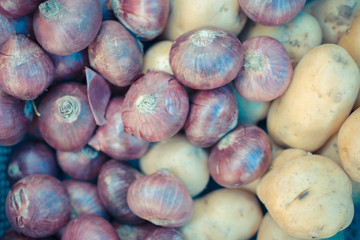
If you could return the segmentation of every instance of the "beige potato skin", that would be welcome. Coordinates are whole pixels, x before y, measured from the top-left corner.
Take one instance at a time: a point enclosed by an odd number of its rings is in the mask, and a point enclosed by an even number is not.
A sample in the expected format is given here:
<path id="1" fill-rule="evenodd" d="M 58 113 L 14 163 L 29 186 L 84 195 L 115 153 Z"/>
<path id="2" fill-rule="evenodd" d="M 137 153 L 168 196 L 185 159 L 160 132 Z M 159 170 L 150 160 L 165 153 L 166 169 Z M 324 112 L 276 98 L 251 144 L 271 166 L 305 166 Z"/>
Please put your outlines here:
<path id="1" fill-rule="evenodd" d="M 165 39 L 175 41 L 180 35 L 193 29 L 204 26 L 213 26 L 222 28 L 231 32 L 236 35 L 240 33 L 246 22 L 247 18 L 240 8 L 238 0 L 172 0 L 172 10 L 168 19 L 167 25 L 162 35 Z"/>
<path id="2" fill-rule="evenodd" d="M 304 56 L 295 69 L 292 81 L 287 90 L 282 96 L 273 101 L 270 107 L 267 119 L 267 127 L 270 135 L 276 143 L 285 146 L 302 149 L 306 151 L 312 152 L 320 148 L 340 127 L 349 114 L 352 108 L 359 90 L 360 78 L 358 67 L 346 50 L 341 47 L 334 44 L 324 44 L 313 49 Z"/>
<path id="3" fill-rule="evenodd" d="M 194 200 L 194 211 L 192 219 L 180 229 L 187 240 L 243 240 L 251 238 L 257 231 L 260 225 L 262 218 L 262 212 L 258 201 L 254 195 L 244 190 L 236 189 L 227 189 L 223 188 L 209 193 L 203 197 Z"/>
<path id="4" fill-rule="evenodd" d="M 142 157 L 141 157 L 139 162 L 141 171 L 146 174 L 151 174 L 163 168 L 166 168 L 182 181 L 190 192 L 191 196 L 195 196 L 205 189 L 210 177 L 209 169 L 207 164 L 208 160 L 208 154 L 204 149 L 194 146 L 187 140 L 186 135 L 178 134 L 173 137 L 161 141 L 149 149 L 147 153 Z"/>
<path id="5" fill-rule="evenodd" d="M 169 57 L 171 47 L 173 43 L 172 41 L 159 41 L 150 47 L 146 52 L 144 56 L 143 73 L 145 74 L 149 69 L 168 72 L 169 74 L 173 74 L 173 73 L 170 66 Z"/>
<path id="6" fill-rule="evenodd" d="M 335 161 L 338 165 L 342 167 L 342 165 L 338 149 L 338 132 L 336 132 L 336 133 L 332 135 L 322 147 L 316 151 L 316 154 L 321 155 Z"/>
<path id="7" fill-rule="evenodd" d="M 310 239 L 331 237 L 341 230 L 346 228 L 351 223 L 354 213 L 354 206 L 351 198 L 352 188 L 350 179 L 342 169 L 333 161 L 325 157 L 317 155 L 308 155 L 293 159 L 274 168 L 267 173 L 260 181 L 257 188 L 257 194 L 259 198 L 264 204 L 276 223 L 288 234 L 292 237 Z"/>
<path id="8" fill-rule="evenodd" d="M 248 38 L 259 36 L 268 36 L 276 39 L 282 43 L 286 49 L 289 55 L 291 61 L 294 67 L 298 63 L 305 54 L 315 47 L 320 45 L 322 40 L 322 33 L 321 28 L 318 22 L 314 17 L 309 14 L 304 12 L 300 12 L 293 20 L 286 24 L 279 26 L 265 26 L 260 24 L 256 24 L 248 30 L 247 37 Z"/>

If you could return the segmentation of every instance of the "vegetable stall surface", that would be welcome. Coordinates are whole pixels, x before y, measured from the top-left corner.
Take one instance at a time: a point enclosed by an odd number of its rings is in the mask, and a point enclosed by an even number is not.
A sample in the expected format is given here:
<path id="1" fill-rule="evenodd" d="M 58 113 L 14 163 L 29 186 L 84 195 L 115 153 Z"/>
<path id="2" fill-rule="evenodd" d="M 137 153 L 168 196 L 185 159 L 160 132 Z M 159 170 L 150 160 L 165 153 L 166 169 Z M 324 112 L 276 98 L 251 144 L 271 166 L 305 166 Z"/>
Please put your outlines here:
<path id="1" fill-rule="evenodd" d="M 1 240 L 73 240 L 250 240 L 299 239 L 360 240 L 360 180 L 358 176 L 360 165 L 359 151 L 360 61 L 359 52 L 360 0 L 63 0 L 0 0 L 0 236 Z"/>

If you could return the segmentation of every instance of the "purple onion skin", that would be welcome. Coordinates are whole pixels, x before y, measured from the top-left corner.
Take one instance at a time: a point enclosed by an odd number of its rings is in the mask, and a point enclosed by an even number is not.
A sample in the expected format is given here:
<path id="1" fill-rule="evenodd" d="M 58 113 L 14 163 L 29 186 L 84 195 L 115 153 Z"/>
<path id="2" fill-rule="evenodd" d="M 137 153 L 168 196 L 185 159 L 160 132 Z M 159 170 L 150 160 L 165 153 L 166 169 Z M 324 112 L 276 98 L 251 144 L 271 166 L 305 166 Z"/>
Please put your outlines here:
<path id="1" fill-rule="evenodd" d="M 122 116 L 124 127 L 124 131 L 129 134 L 133 135 L 140 139 L 140 137 L 150 142 L 156 142 L 173 136 L 184 126 L 189 110 L 189 99 L 185 88 L 176 80 L 174 76 L 165 72 L 157 71 L 148 71 L 145 75 L 132 84 L 125 96 L 124 105 Z"/>
<path id="2" fill-rule="evenodd" d="M 272 148 L 270 140 L 267 134 L 260 128 L 254 125 L 240 125 L 219 141 L 215 147 L 211 150 L 208 163 L 211 176 L 218 184 L 228 188 L 236 188 L 249 183 L 261 177 L 267 170 L 271 162 L 272 152 Z"/>
<path id="3" fill-rule="evenodd" d="M 138 225 L 130 225 L 120 224 L 116 222 L 113 222 L 112 224 L 116 231 L 120 239 L 133 240 L 144 240 L 145 236 L 150 232 L 155 229 L 160 228 L 148 222 Z"/>
<path id="4" fill-rule="evenodd" d="M 1 240 L 36 240 L 33 238 L 31 238 L 18 233 L 14 229 L 10 228 L 11 229 L 8 229 L 2 237 Z M 55 240 L 55 238 L 51 237 L 47 238 L 42 238 L 42 240 Z"/>
<path id="5" fill-rule="evenodd" d="M 138 217 L 129 209 L 126 198 L 127 198 L 127 192 L 130 184 L 138 178 L 142 177 L 143 174 L 131 167 L 121 162 L 114 160 L 110 160 L 102 166 L 100 172 L 97 183 L 98 191 L 101 200 L 107 210 L 119 223 L 128 224 L 138 224 L 144 221 Z"/>
<path id="6" fill-rule="evenodd" d="M 0 145 L 7 146 L 11 146 L 17 144 L 25 135 L 31 123 L 33 116 L 33 110 L 32 106 L 30 102 L 17 99 L 7 94 L 0 90 Z"/>
<path id="7" fill-rule="evenodd" d="M 211 90 L 202 90 L 197 92 L 191 99 L 189 115 L 184 127 L 186 136 L 193 145 L 204 148 L 209 147 L 216 143 L 219 140 L 228 132 L 237 126 L 238 109 L 235 97 L 230 86 L 226 85 L 225 86 Z"/>
<path id="8" fill-rule="evenodd" d="M 49 0 L 39 5 L 39 6 L 34 16 L 34 29 L 35 35 L 40 45 L 48 52 L 56 55 L 65 56 L 78 52 L 84 49 L 93 41 L 97 34 L 101 24 L 102 16 L 102 12 L 100 0 Z"/>
<path id="9" fill-rule="evenodd" d="M 243 48 L 237 37 L 231 33 L 220 28 L 208 26 L 194 29 L 179 36 L 175 41 L 170 50 L 170 66 L 176 78 L 183 84 L 191 88 L 201 90 L 207 90 L 217 88 L 225 85 L 233 80 L 239 71 L 243 63 Z"/>
<path id="10" fill-rule="evenodd" d="M 174 229 L 170 228 L 157 228 L 149 233 L 143 240 L 186 240 L 185 236 L 180 232 Z"/>
<path id="11" fill-rule="evenodd" d="M 112 8 L 117 19 L 128 29 L 137 36 L 140 40 L 151 40 L 161 34 L 165 27 L 169 15 L 170 9 L 170 0 L 111 0 Z"/>
<path id="12" fill-rule="evenodd" d="M 5 92 L 19 99 L 26 100 L 32 100 L 36 98 L 46 90 L 53 81 L 54 67 L 48 55 L 35 43 L 22 34 L 14 33 L 2 47 L 0 57 L 0 87 Z"/>
<path id="13" fill-rule="evenodd" d="M 184 225 L 191 219 L 193 212 L 193 202 L 190 194 L 183 183 L 167 170 L 163 169 L 151 174 L 139 178 L 132 183 L 128 189 L 127 200 L 129 207 L 136 215 L 151 222 L 156 225 L 166 227 L 179 227 Z"/>
<path id="14" fill-rule="evenodd" d="M 54 71 L 54 81 L 56 82 L 75 81 L 81 81 L 84 76 L 84 70 L 83 72 L 84 67 L 89 65 L 88 59 L 88 55 L 86 50 L 85 50 L 64 56 L 60 56 L 48 53 L 54 65 L 55 70 Z"/>
<path id="15" fill-rule="evenodd" d="M 83 215 L 73 220 L 68 224 L 62 237 L 62 240 L 120 240 L 115 230 L 109 222 L 103 218 L 96 215 L 91 214 L 89 215 Z"/>
<path id="16" fill-rule="evenodd" d="M 0 0 L 0 14 L 13 18 L 22 17 L 29 14 L 30 12 L 34 11 L 37 7 L 43 0 Z"/>
<path id="17" fill-rule="evenodd" d="M 70 217 L 70 202 L 68 194 L 65 188 L 60 181 L 53 177 L 48 175 L 39 174 L 35 174 L 19 180 L 15 185 L 13 185 L 6 198 L 6 214 L 11 225 L 16 231 L 30 237 L 37 238 L 48 237 L 55 234 L 59 230 L 67 223 Z"/>
<path id="18" fill-rule="evenodd" d="M 102 19 L 103 21 L 110 20 L 115 20 L 115 18 L 114 14 L 112 10 L 111 4 L 111 0 L 100 0 L 102 7 Z"/>
<path id="19" fill-rule="evenodd" d="M 68 152 L 57 150 L 56 154 L 59 165 L 64 172 L 74 179 L 86 181 L 96 179 L 100 171 L 101 166 L 107 161 L 108 157 L 101 152 L 98 151 L 87 145 L 79 151 L 75 152 Z"/>
<path id="20" fill-rule="evenodd" d="M 305 4 L 307 0 L 273 0 L 265 2 L 261 0 L 239 0 L 240 7 L 248 17 L 254 21 L 263 25 L 272 26 L 277 26 L 282 25 L 291 21 L 301 11 Z"/>
<path id="21" fill-rule="evenodd" d="M 119 160 L 133 160 L 142 157 L 145 153 L 149 147 L 149 143 L 143 139 L 139 139 L 129 134 L 125 133 L 123 127 L 123 123 L 121 115 L 123 110 L 123 105 L 124 97 L 114 97 L 110 102 L 106 114 L 106 118 L 107 124 L 99 127 L 96 131 L 94 135 L 89 141 L 89 145 L 99 151 L 103 152 L 112 158 Z"/>
<path id="22" fill-rule="evenodd" d="M 245 98 L 252 101 L 265 102 L 273 100 L 280 96 L 285 92 L 289 85 L 293 75 L 293 70 L 290 58 L 283 44 L 273 38 L 264 36 L 259 36 L 247 40 L 243 43 L 244 51 L 244 66 L 240 71 L 234 81 L 234 85 L 238 92 Z"/>
<path id="23" fill-rule="evenodd" d="M 9 39 L 14 30 L 14 26 L 13 23 L 10 18 L 9 18 L 4 15 L 0 14 L 0 50 L 2 46 L 8 39 Z"/>
<path id="24" fill-rule="evenodd" d="M 90 45 L 88 49 L 90 65 L 93 68 L 114 85 L 122 87 L 130 85 L 137 78 L 141 75 L 143 60 L 143 51 L 141 43 L 124 28 L 119 22 L 111 20 L 103 22 L 96 38 Z"/>
<path id="25" fill-rule="evenodd" d="M 46 174 L 54 177 L 58 177 L 59 169 L 57 164 L 54 150 L 50 148 L 47 144 L 41 141 L 32 141 L 23 142 L 15 151 L 9 163 L 7 172 L 10 180 L 10 182 L 14 183 L 19 180 L 27 176 L 34 174 Z"/>
<path id="26" fill-rule="evenodd" d="M 64 83 L 54 86 L 44 95 L 40 103 L 39 110 L 41 115 L 39 118 L 39 129 L 44 139 L 49 145 L 57 150 L 75 152 L 80 150 L 85 146 L 92 135 L 96 127 L 96 125 L 88 103 L 86 86 L 79 83 L 70 82 L 68 83 Z"/>

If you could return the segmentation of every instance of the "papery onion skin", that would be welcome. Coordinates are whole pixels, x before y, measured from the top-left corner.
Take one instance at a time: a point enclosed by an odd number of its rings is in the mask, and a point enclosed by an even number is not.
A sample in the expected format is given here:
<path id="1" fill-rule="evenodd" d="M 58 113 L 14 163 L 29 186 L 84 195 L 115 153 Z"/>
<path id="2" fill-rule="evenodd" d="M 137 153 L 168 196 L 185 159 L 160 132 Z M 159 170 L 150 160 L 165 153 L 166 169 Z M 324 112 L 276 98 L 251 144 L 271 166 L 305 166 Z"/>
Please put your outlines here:
<path id="1" fill-rule="evenodd" d="M 267 134 L 260 128 L 254 125 L 240 125 L 219 141 L 210 152 L 208 164 L 212 178 L 220 185 L 229 188 L 238 188 L 255 180 L 262 176 L 268 168 L 271 162 L 272 154 L 272 148 L 270 140 Z"/>
<path id="2" fill-rule="evenodd" d="M 6 214 L 11 225 L 16 231 L 30 237 L 36 238 L 47 237 L 53 235 L 65 225 L 69 219 L 70 215 L 70 203 L 68 194 L 65 188 L 60 181 L 53 177 L 48 175 L 38 174 L 34 174 L 20 180 L 12 187 L 7 196 L 6 201 Z"/>
<path id="3" fill-rule="evenodd" d="M 94 39 L 100 28 L 102 17 L 102 12 L 100 0 L 49 0 L 39 5 L 39 6 L 34 15 L 34 21 L 33 26 L 36 38 L 40 45 L 48 52 L 57 55 L 63 56 L 72 54 L 80 51 L 86 48 Z"/>
<path id="4" fill-rule="evenodd" d="M 142 138 L 150 142 L 156 142 L 174 136 L 183 126 L 187 117 L 189 109 L 189 101 L 187 93 L 184 87 L 176 80 L 174 76 L 165 72 L 157 71 L 148 71 L 145 75 L 132 84 L 125 96 L 124 105 L 124 109 L 122 115 L 124 126 L 124 131 L 137 137 Z"/>
<path id="5" fill-rule="evenodd" d="M 138 217 L 129 209 L 126 198 L 127 198 L 127 192 L 130 184 L 138 178 L 142 177 L 143 174 L 131 167 L 121 162 L 115 160 L 111 160 L 103 165 L 100 172 L 97 185 L 100 198 L 105 207 L 108 211 L 119 223 L 130 224 L 138 224 L 144 221 Z"/>
<path id="6" fill-rule="evenodd" d="M 117 235 L 116 231 L 108 221 L 103 218 L 96 215 L 91 214 L 89 215 L 83 215 L 73 220 L 68 224 L 62 237 L 62 240 L 120 240 Z"/>
<path id="7" fill-rule="evenodd" d="M 239 71 L 243 63 L 243 48 L 240 42 L 236 36 L 229 32 L 220 28 L 209 26 L 205 26 L 192 30 L 183 34 L 176 39 L 170 51 L 170 66 L 176 78 L 183 84 L 191 88 L 201 90 L 207 90 L 217 88 L 225 85 L 233 80 Z"/>
<path id="8" fill-rule="evenodd" d="M 306 0 L 271 0 L 265 2 L 261 0 L 239 0 L 239 5 L 240 3 L 241 8 L 248 17 L 254 21 L 261 24 L 269 26 L 277 26 L 282 25 L 291 21 L 301 11 L 305 4 Z"/>
<path id="9" fill-rule="evenodd" d="M 190 194 L 183 183 L 167 170 L 163 169 L 152 174 L 141 177 L 134 181 L 129 187 L 127 195 L 127 201 L 130 208 L 136 215 L 151 222 L 155 225 L 167 227 L 180 227 L 189 221 L 193 213 L 193 202 Z"/>
<path id="10" fill-rule="evenodd" d="M 57 151 L 56 154 L 59 165 L 64 172 L 74 179 L 86 181 L 96 179 L 100 171 L 101 166 L 105 163 L 108 158 L 106 155 L 98 151 L 87 145 L 79 151 L 75 152 Z"/>
<path id="11" fill-rule="evenodd" d="M 1 240 L 34 240 L 34 239 L 23 235 L 18 233 L 13 229 L 11 228 L 7 230 L 2 237 Z M 51 237 L 47 238 L 42 238 L 42 240 L 55 240 L 55 238 Z"/>
<path id="12" fill-rule="evenodd" d="M 21 17 L 26 15 L 35 10 L 36 8 L 43 0 L 0 0 L 0 14 L 13 18 Z"/>
<path id="13" fill-rule="evenodd" d="M 70 82 L 68 83 L 63 83 L 55 86 L 46 93 L 40 102 L 39 111 L 41 115 L 39 118 L 39 126 L 41 134 L 46 142 L 51 146 L 57 150 L 68 151 L 78 151 L 86 145 L 96 127 L 95 122 L 88 104 L 86 86 L 79 83 Z"/>
<path id="14" fill-rule="evenodd" d="M 140 40 L 151 40 L 161 34 L 165 27 L 169 15 L 170 9 L 170 0 L 111 0 L 112 8 L 117 19 L 128 29 L 137 36 Z"/>
<path id="15" fill-rule="evenodd" d="M 180 232 L 174 229 L 170 228 L 158 228 L 149 233 L 143 240 L 186 240 L 184 235 Z"/>
<path id="16" fill-rule="evenodd" d="M 222 87 L 210 90 L 202 90 L 197 92 L 190 100 L 190 106 L 189 115 L 185 124 L 185 133 L 189 141 L 196 146 L 205 148 L 206 147 L 210 147 L 223 137 L 229 131 L 236 127 L 238 118 L 238 109 L 235 97 L 230 86 L 226 85 Z"/>
<path id="17" fill-rule="evenodd" d="M 7 94 L 0 90 L 0 145 L 7 146 L 11 146 L 17 144 L 25 135 L 30 125 L 33 118 L 33 110 L 32 106 L 30 102 L 17 99 Z"/>
<path id="18" fill-rule="evenodd" d="M 144 238 L 147 234 L 153 230 L 158 228 L 158 227 L 148 222 L 146 222 L 142 224 L 136 225 L 132 225 L 120 224 L 116 222 L 113 222 L 112 224 L 116 231 L 120 239 L 133 240 L 144 240 Z"/>
<path id="19" fill-rule="evenodd" d="M 2 47 L 0 57 L 0 88 L 5 92 L 19 99 L 26 100 L 33 100 L 43 93 L 53 81 L 54 67 L 50 58 L 39 46 L 24 35 L 19 33 L 14 33 Z"/>
<path id="20" fill-rule="evenodd" d="M 103 21 L 99 32 L 94 41 L 90 44 L 88 49 L 90 65 L 93 68 L 102 75 L 106 79 L 113 84 L 121 87 L 130 85 L 135 79 L 141 75 L 143 60 L 143 53 L 142 44 L 123 27 L 119 22 L 113 20 Z"/>
<path id="21" fill-rule="evenodd" d="M 4 15 L 0 14 L 0 48 L 1 50 L 1 46 L 8 40 L 12 33 L 13 33 L 14 29 L 13 23 L 12 23 L 10 18 L 9 18 Z"/>
<path id="22" fill-rule="evenodd" d="M 115 97 L 111 99 L 111 100 L 107 109 L 106 118 L 107 124 L 98 128 L 93 136 L 89 141 L 89 145 L 99 151 L 103 152 L 112 158 L 119 160 L 133 160 L 139 158 L 144 155 L 147 150 L 149 146 L 149 142 L 148 142 L 143 139 L 139 139 L 129 134 L 125 133 L 123 127 L 123 123 L 121 115 L 123 111 L 123 105 L 124 97 Z"/>
<path id="23" fill-rule="evenodd" d="M 15 150 L 13 155 L 9 163 L 7 171 L 11 183 L 13 183 L 27 176 L 34 174 L 46 174 L 54 177 L 58 177 L 59 169 L 57 164 L 54 150 L 48 146 L 44 141 L 38 141 L 30 140 L 25 142 L 24 142 Z"/>
<path id="24" fill-rule="evenodd" d="M 244 66 L 240 71 L 234 81 L 234 85 L 237 90 L 242 96 L 251 101 L 266 102 L 271 101 L 280 96 L 285 92 L 291 81 L 293 74 L 293 70 L 290 58 L 284 46 L 277 40 L 273 38 L 264 36 L 259 36 L 247 40 L 243 42 L 244 52 Z"/>

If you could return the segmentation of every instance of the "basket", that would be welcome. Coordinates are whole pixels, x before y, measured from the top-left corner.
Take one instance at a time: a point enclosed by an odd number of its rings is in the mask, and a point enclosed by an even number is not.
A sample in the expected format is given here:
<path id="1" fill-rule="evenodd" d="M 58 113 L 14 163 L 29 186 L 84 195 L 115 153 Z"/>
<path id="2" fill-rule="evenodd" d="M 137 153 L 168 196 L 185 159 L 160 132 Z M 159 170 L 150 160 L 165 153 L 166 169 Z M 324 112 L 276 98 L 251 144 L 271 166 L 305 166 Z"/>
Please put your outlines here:
<path id="1" fill-rule="evenodd" d="M 8 161 L 10 157 L 9 156 L 11 152 L 11 148 L 7 147 L 0 146 L 0 238 L 2 237 L 4 233 L 9 227 L 10 226 L 7 219 L 5 212 L 5 203 L 6 197 L 10 188 L 10 184 L 8 180 L 6 172 L 7 166 Z"/>

